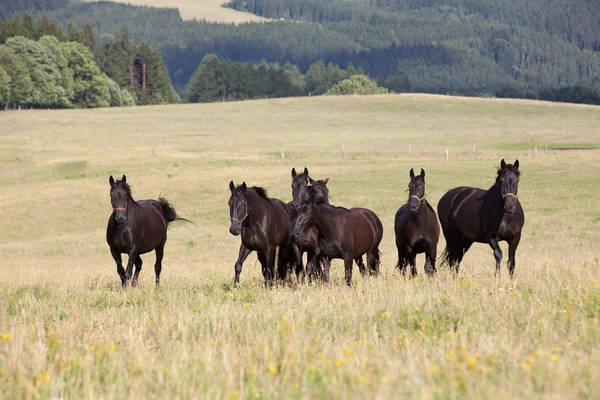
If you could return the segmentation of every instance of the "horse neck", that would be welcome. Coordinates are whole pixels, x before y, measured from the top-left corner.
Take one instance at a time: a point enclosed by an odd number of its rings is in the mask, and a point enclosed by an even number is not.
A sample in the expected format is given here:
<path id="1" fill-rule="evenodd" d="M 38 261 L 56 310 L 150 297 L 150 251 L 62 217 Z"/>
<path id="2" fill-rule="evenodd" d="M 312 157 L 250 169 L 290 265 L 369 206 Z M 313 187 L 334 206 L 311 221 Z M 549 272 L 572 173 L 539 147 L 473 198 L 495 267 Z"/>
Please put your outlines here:
<path id="1" fill-rule="evenodd" d="M 313 204 L 314 218 L 314 225 L 317 229 L 322 230 L 327 223 L 331 221 L 331 218 L 326 215 L 327 211 L 333 208 L 328 204 Z"/>
<path id="2" fill-rule="evenodd" d="M 487 192 L 490 198 L 500 200 L 498 201 L 502 202 L 502 195 L 499 182 L 495 182 L 490 188 Z"/>
<path id="3" fill-rule="evenodd" d="M 140 208 L 139 204 L 133 199 L 134 198 L 129 197 L 127 199 L 127 213 L 128 211 L 129 215 L 136 216 L 138 213 L 138 211 Z"/>
<path id="4" fill-rule="evenodd" d="M 248 215 L 247 220 L 250 225 L 253 222 L 259 222 L 263 219 L 260 217 L 264 211 L 270 206 L 269 200 L 265 199 L 250 189 L 247 193 L 246 197 L 248 209 Z"/>

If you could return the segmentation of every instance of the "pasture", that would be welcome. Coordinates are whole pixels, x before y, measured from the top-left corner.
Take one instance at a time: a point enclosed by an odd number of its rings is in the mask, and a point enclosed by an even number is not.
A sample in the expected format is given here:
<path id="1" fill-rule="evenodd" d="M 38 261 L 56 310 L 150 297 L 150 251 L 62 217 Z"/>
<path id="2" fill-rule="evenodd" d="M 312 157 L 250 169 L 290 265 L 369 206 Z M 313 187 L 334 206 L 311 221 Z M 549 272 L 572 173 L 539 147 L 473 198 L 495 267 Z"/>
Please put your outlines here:
<path id="1" fill-rule="evenodd" d="M 85 110 L 1 112 L 0 122 L 0 398 L 207 398 L 561 398 L 597 398 L 600 373 L 600 262 L 598 252 L 600 240 L 600 108 L 526 101 L 472 99 L 419 95 L 390 95 L 367 97 L 322 97 L 209 104 Z M 291 168 L 306 168 L 314 179 L 328 178 L 331 204 L 371 208 L 383 222 L 381 277 L 362 279 L 354 266 L 354 287 L 345 286 L 341 260 L 332 262 L 332 284 L 294 284 L 266 289 L 255 253 L 246 260 L 238 289 L 231 287 L 240 239 L 229 234 L 228 181 L 264 186 L 271 196 L 291 201 Z M 462 185 L 490 188 L 501 159 L 520 161 L 519 199 L 525 212 L 525 226 L 516 257 L 515 281 L 508 280 L 506 242 L 500 280 L 494 277 L 494 259 L 489 245 L 475 244 L 465 256 L 458 279 L 443 266 L 432 280 L 424 276 L 422 254 L 417 257 L 418 278 L 405 279 L 395 271 L 394 213 L 406 200 L 410 168 L 426 170 L 426 196 L 434 206 L 448 189 Z M 192 220 L 195 225 L 173 224 L 165 249 L 160 289 L 154 288 L 154 253 L 145 256 L 138 288 L 123 291 L 105 237 L 110 208 L 109 175 L 126 174 L 136 200 L 166 197 L 181 216 Z M 446 243 L 441 235 L 438 256 Z"/>
<path id="2" fill-rule="evenodd" d="M 178 8 L 182 19 L 187 20 L 205 20 L 214 22 L 231 23 L 237 23 L 266 21 L 267 19 L 254 14 L 239 11 L 221 6 L 228 1 L 224 0 L 179 0 L 175 2 L 167 0 L 113 0 L 114 2 L 127 4 L 137 6 L 144 6 L 162 8 Z M 99 0 L 82 0 L 89 2 Z"/>

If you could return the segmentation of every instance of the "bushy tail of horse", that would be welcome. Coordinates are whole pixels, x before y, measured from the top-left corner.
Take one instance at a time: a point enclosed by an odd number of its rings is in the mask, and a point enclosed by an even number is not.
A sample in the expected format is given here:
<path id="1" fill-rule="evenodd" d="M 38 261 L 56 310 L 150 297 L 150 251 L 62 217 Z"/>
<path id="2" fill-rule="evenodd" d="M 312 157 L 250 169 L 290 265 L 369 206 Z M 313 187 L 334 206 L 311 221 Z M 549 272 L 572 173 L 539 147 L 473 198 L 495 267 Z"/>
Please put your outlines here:
<path id="1" fill-rule="evenodd" d="M 451 244 L 451 242 L 447 240 L 445 248 L 440 257 L 436 260 L 436 264 L 440 266 L 448 266 L 453 267 L 461 262 L 465 251 L 463 247 L 463 240 L 462 236 L 458 233 L 454 234 L 454 239 Z"/>
<path id="2" fill-rule="evenodd" d="M 167 224 L 177 221 L 181 221 L 191 223 L 190 221 L 177 215 L 177 214 L 174 208 L 165 198 L 160 197 L 157 201 L 160 205 L 167 222 Z"/>

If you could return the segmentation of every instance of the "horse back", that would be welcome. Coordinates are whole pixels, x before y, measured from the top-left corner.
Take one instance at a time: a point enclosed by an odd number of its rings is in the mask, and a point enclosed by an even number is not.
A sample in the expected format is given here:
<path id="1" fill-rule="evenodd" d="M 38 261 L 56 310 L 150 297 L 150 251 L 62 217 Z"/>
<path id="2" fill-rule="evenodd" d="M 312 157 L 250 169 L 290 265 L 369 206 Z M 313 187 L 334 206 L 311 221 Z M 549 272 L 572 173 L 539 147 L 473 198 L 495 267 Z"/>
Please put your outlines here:
<path id="1" fill-rule="evenodd" d="M 378 245 L 381 241 L 383 236 L 383 226 L 380 219 L 378 217 L 373 211 L 365 208 L 353 208 L 349 210 L 347 228 L 351 228 L 351 232 L 346 232 L 353 235 L 355 249 L 370 249 L 374 244 Z"/>

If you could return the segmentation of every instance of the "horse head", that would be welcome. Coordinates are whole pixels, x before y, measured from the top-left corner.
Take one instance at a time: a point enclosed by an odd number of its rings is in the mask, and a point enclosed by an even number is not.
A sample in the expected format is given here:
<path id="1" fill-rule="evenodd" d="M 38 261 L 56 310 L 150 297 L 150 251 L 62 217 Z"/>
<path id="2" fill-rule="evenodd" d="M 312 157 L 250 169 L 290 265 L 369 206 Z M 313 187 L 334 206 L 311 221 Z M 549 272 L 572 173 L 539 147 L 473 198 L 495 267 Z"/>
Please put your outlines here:
<path id="1" fill-rule="evenodd" d="M 518 198 L 517 196 L 518 192 L 518 186 L 520 174 L 519 167 L 519 161 L 517 160 L 512 164 L 507 164 L 502 158 L 496 182 L 499 184 L 502 196 L 504 208 L 506 212 L 513 213 L 516 209 Z"/>
<path id="2" fill-rule="evenodd" d="M 425 172 L 422 168 L 420 175 L 415 175 L 413 169 L 411 169 L 410 172 L 409 194 L 408 204 L 410 212 L 416 215 L 425 197 Z"/>
<path id="3" fill-rule="evenodd" d="M 329 199 L 328 197 L 329 191 L 326 185 L 328 184 L 329 178 L 322 180 L 318 180 L 316 181 L 309 177 L 309 181 L 313 189 L 311 194 L 315 204 L 329 204 Z"/>
<path id="4" fill-rule="evenodd" d="M 128 199 L 132 199 L 130 186 L 127 184 L 125 175 L 120 179 L 115 180 L 111 174 L 109 181 L 111 189 L 110 188 L 111 203 L 116 222 L 121 223 L 126 222 L 127 216 Z"/>
<path id="5" fill-rule="evenodd" d="M 237 186 L 231 180 L 229 187 L 231 192 L 231 196 L 228 203 L 230 210 L 230 221 L 231 219 L 230 233 L 235 236 L 240 234 L 243 223 L 248 216 L 248 201 L 246 195 L 246 191 L 247 187 L 245 182 Z"/>
<path id="6" fill-rule="evenodd" d="M 299 174 L 296 171 L 294 167 L 291 172 L 293 181 L 291 186 L 292 188 L 293 203 L 292 204 L 294 209 L 298 210 L 304 202 L 308 201 L 308 192 L 307 188 L 308 182 L 308 171 L 306 167 L 305 167 L 303 172 Z"/>

